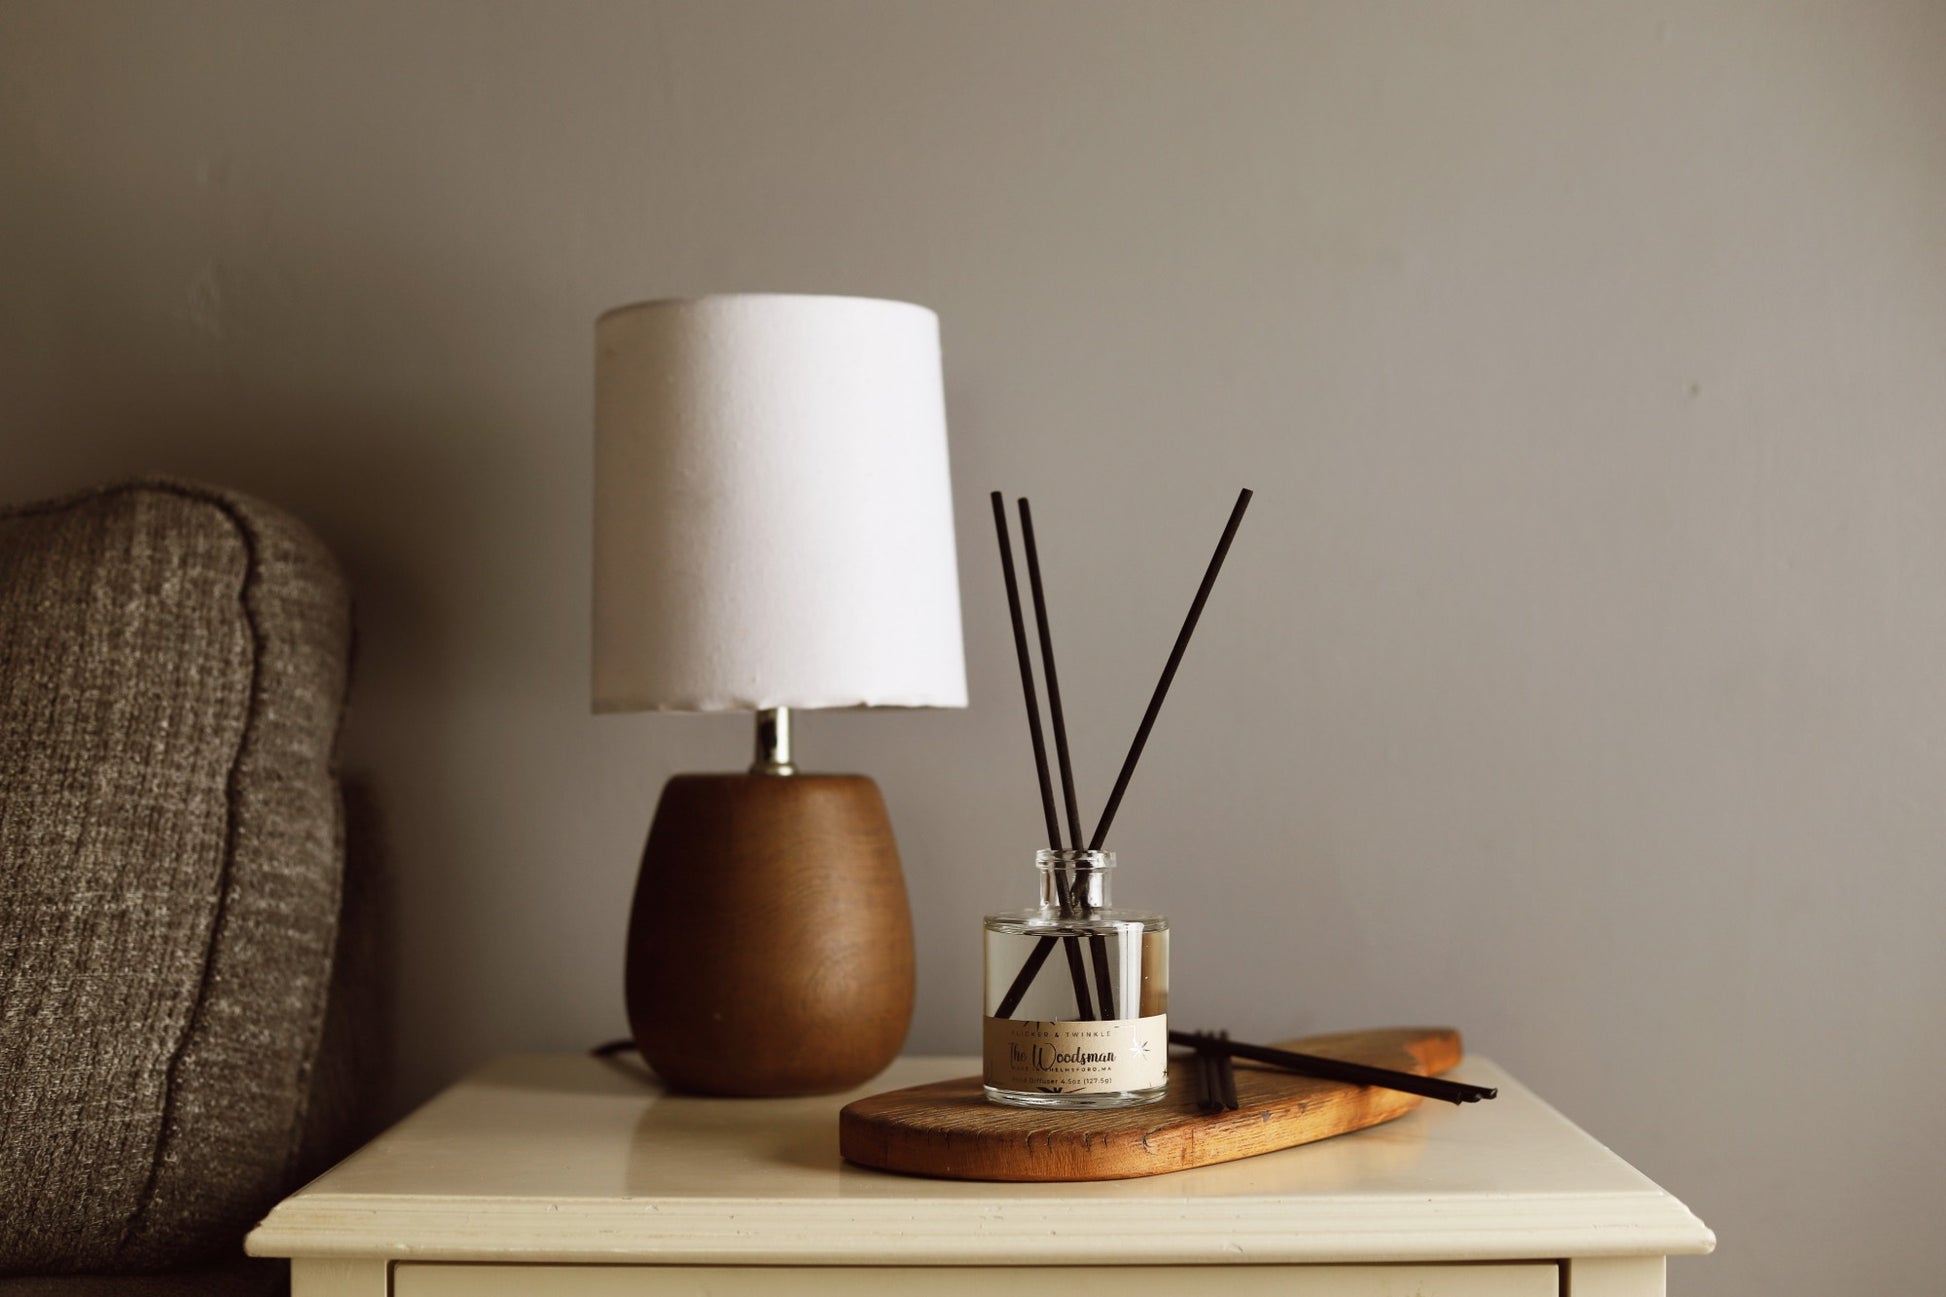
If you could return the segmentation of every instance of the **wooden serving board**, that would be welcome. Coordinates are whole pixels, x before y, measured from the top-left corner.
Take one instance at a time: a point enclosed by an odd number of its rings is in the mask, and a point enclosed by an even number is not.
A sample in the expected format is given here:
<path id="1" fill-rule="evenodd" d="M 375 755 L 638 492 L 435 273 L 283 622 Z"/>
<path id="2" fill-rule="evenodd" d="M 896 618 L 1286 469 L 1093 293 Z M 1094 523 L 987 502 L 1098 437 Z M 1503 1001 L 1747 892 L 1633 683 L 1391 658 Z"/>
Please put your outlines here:
<path id="1" fill-rule="evenodd" d="M 986 1101 L 979 1076 L 967 1077 L 878 1094 L 847 1105 L 840 1114 L 840 1151 L 854 1163 L 890 1171 L 954 1179 L 1026 1182 L 1081 1181 L 1139 1177 L 1228 1161 L 1299 1145 L 1389 1121 L 1416 1109 L 1422 1098 L 1392 1090 L 1304 1077 L 1235 1059 L 1239 1110 L 1205 1114 L 1197 1104 L 1192 1060 L 1186 1055 L 1170 1064 L 1168 1096 L 1156 1103 L 1134 1108 L 1066 1112 L 1003 1106 Z M 1401 1028 L 1325 1035 L 1278 1043 L 1279 1047 L 1431 1076 L 1454 1068 L 1463 1057 L 1459 1032 L 1448 1028 Z"/>

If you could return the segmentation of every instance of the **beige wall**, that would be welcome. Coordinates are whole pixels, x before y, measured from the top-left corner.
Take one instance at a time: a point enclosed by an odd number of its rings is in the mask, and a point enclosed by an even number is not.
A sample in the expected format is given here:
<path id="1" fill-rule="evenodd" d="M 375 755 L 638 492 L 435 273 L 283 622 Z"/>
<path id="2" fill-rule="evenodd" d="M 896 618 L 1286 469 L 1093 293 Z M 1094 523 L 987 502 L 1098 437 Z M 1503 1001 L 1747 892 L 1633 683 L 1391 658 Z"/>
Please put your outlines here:
<path id="1" fill-rule="evenodd" d="M 0 4 L 0 495 L 17 500 L 152 466 L 236 483 L 294 507 L 342 552 L 359 590 L 363 648 L 346 764 L 375 790 L 389 845 L 403 1100 L 502 1049 L 573 1049 L 619 1032 L 619 949 L 634 860 L 659 782 L 677 769 L 737 766 L 748 738 L 738 718 L 587 715 L 591 319 L 625 299 L 733 288 L 868 293 L 925 302 L 944 318 L 973 707 L 967 712 L 807 717 L 800 742 L 814 765 L 876 772 L 895 810 L 923 941 L 916 1049 L 970 1051 L 976 1042 L 977 914 L 1023 898 L 1039 824 L 982 493 L 1001 485 L 1038 501 L 1088 802 L 1098 804 L 1236 487 L 1259 496 L 1117 830 L 1125 895 L 1177 916 L 1179 1017 L 1253 1037 L 1397 1021 L 1449 1021 L 1694 1206 L 1724 1237 L 1718 1257 L 1674 1268 L 1679 1293 L 1929 1292 L 1946 1260 L 1938 1225 L 1946 1010 L 1946 10 L 1917 4 L 813 3 Z"/>

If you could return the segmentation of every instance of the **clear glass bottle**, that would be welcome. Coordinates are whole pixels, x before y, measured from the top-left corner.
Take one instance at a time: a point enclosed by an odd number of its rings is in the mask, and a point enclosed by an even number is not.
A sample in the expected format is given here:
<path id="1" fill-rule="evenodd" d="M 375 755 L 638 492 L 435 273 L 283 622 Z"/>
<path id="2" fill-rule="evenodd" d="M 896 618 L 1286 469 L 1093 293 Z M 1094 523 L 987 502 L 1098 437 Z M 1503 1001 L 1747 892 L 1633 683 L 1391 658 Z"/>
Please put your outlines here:
<path id="1" fill-rule="evenodd" d="M 1052 1108 L 1113 1108 L 1153 1102 L 1165 1096 L 1167 1075 L 1168 922 L 1162 915 L 1110 907 L 1109 876 L 1115 864 L 1114 853 L 1044 849 L 1036 854 L 1042 894 L 1037 908 L 986 915 L 984 922 L 985 985 L 983 1047 L 985 1092 L 990 1101 L 1017 1106 Z"/>

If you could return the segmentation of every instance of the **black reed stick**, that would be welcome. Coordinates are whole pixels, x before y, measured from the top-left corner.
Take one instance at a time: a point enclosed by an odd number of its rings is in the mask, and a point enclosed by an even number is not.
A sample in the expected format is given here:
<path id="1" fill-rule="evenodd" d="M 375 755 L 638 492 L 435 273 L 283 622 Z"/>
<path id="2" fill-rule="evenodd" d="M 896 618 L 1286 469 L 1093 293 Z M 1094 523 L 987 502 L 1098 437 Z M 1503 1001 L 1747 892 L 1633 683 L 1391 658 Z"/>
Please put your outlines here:
<path id="1" fill-rule="evenodd" d="M 1050 620 L 1047 611 L 1036 538 L 1029 501 L 1023 496 L 1018 501 L 1023 546 L 1038 634 L 1059 774 L 1064 798 L 1069 844 L 1080 850 L 1084 837 L 1081 827 L 1063 708 L 1053 650 Z"/>
<path id="2" fill-rule="evenodd" d="M 1054 937 L 1042 937 L 1036 944 L 992 1016 L 1002 1019 L 1010 1018 L 1043 966 L 1056 944 L 1063 944 L 1071 951 L 1076 951 L 1073 941 L 1057 943 Z M 1070 962 L 1072 971 L 1078 962 L 1078 950 Z M 1085 979 L 1077 993 L 1085 993 Z"/>
<path id="3" fill-rule="evenodd" d="M 1029 501 L 1024 496 L 1018 500 L 1023 545 L 1039 641 L 1043 671 L 1069 835 L 1068 844 L 1079 851 L 1083 839 L 1069 745 L 1035 533 Z M 1103 1020 L 1116 1018 L 1111 966 L 1106 938 L 1098 933 L 1089 940 L 1095 979 L 1096 1001 Z M 1057 886 L 1067 887 L 1075 914 L 1085 917 L 1089 911 L 1078 867 L 1057 877 Z"/>
<path id="4" fill-rule="evenodd" d="M 1495 1098 L 1497 1089 L 1308 1054 L 1245 1043 L 1211 1035 L 1171 1030 L 1168 1034 L 1169 1043 L 1193 1048 L 1201 1052 L 1217 1052 L 1268 1064 L 1306 1076 L 1381 1087 L 1447 1101 L 1457 1104 Z"/>
<path id="5" fill-rule="evenodd" d="M 1223 1107 L 1231 1111 L 1239 1110 L 1240 1105 L 1231 1058 L 1228 1053 L 1217 1051 L 1210 1056 L 1215 1060 Z M 1228 1031 L 1218 1033 L 1223 1040 L 1228 1040 Z"/>
<path id="6" fill-rule="evenodd" d="M 1170 686 L 1252 496 L 1253 492 L 1246 488 L 1241 491 L 1170 654 L 1089 845 L 1089 850 L 1100 850 L 1106 838 Z"/>
<path id="7" fill-rule="evenodd" d="M 1207 1114 L 1224 1110 L 1220 1081 L 1216 1073 L 1216 1061 L 1219 1055 L 1199 1049 L 1192 1058 L 1196 1080 L 1196 1099 L 1198 1107 Z"/>
<path id="8" fill-rule="evenodd" d="M 1061 841 L 1051 785 L 1030 656 L 1002 493 L 994 490 L 991 499 L 1005 585 L 1045 821 L 1050 843 L 1058 848 Z M 1081 1021 L 1095 1018 L 1087 985 L 1086 970 L 1076 942 L 1066 941 L 1067 954 Z M 1002 1018 L 1009 1017 L 1049 953 L 1038 945 L 995 1015 Z M 1073 917 L 1072 900 L 1057 878 L 1057 893 L 1063 917 Z M 1052 938 L 1042 939 L 1051 948 Z"/>
<path id="9" fill-rule="evenodd" d="M 1059 829 L 1040 717 L 1037 692 L 1033 683 L 1031 660 L 1026 636 L 1010 539 L 1002 494 L 996 490 L 991 497 L 1004 581 L 1025 702 L 1025 707 L 1047 832 L 1051 842 L 1059 842 Z"/>
<path id="10" fill-rule="evenodd" d="M 1138 760 L 1231 543 L 1253 493 L 1244 488 L 1238 498 L 1135 737 L 1088 850 L 1099 850 L 1121 801 Z M 1035 946 L 995 1011 L 995 1017 L 1010 1018 L 1052 951 L 1056 939 L 1044 936 Z M 1003 562 L 1008 573 L 1008 586 L 1016 614 L 1016 641 L 1024 678 L 1030 678 L 1023 632 L 1019 629 L 1017 588 L 1011 575 L 1012 563 L 1010 548 L 1003 542 Z M 997 492 L 993 494 L 996 525 L 1005 534 L 1004 510 Z M 1044 807 L 1053 833 L 1052 799 L 1043 777 Z M 1035 721 L 1036 750 L 1045 777 L 1045 756 Z"/>

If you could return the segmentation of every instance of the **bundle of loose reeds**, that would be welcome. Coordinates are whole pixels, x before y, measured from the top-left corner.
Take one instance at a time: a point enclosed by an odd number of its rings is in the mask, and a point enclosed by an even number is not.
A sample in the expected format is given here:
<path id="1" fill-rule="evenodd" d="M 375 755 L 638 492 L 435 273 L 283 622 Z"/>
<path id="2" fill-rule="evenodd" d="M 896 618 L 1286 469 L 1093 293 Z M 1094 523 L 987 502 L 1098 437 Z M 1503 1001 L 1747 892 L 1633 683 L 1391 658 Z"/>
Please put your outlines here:
<path id="1" fill-rule="evenodd" d="M 1496 1098 L 1498 1089 L 1323 1056 L 1230 1040 L 1228 1031 L 1209 1033 L 1169 1030 L 1169 1043 L 1193 1048 L 1199 1077 L 1221 1077 L 1219 1108 L 1238 1109 L 1230 1058 L 1241 1058 L 1305 1076 L 1391 1089 L 1460 1104 Z M 1199 1087 L 1208 1092 L 1206 1080 Z"/>
<path id="2" fill-rule="evenodd" d="M 1096 827 L 1084 842 L 1030 504 L 1024 497 L 1018 501 L 1023 540 L 1067 826 L 1066 849 L 1056 808 L 1003 494 L 994 491 L 991 500 L 1046 829 L 1053 850 L 1101 851 L 1185 651 L 1253 494 L 1246 488 L 1239 495 L 1144 714 Z M 1106 940 L 1098 935 L 1090 940 L 1095 986 L 1091 997 L 1086 963 L 1077 939 L 1048 937 L 1038 941 L 994 1012 L 994 1017 L 1010 1018 L 1057 944 L 1065 948 L 1080 1020 L 1116 1017 Z M 1054 880 L 1058 906 L 1063 919 L 1086 917 L 1086 894 L 1075 871 L 1062 871 Z"/>

